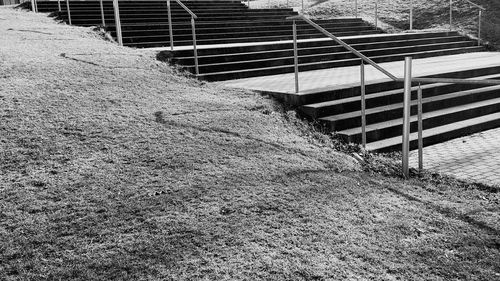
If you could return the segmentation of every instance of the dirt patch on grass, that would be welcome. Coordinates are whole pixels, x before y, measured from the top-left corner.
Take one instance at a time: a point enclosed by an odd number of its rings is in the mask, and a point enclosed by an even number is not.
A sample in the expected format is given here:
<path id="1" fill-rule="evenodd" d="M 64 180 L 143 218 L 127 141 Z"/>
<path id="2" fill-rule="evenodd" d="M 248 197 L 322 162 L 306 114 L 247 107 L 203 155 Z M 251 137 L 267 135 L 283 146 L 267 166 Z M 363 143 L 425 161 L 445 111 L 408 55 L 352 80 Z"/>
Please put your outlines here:
<path id="1" fill-rule="evenodd" d="M 46 16 L 0 7 L 0 62 L 0 279 L 9 280 L 390 280 L 404 279 L 441 280 L 459 279 L 496 280 L 500 278 L 499 220 L 500 194 L 477 189 L 382 176 L 379 172 L 362 172 L 362 166 L 350 156 L 337 151 L 335 143 L 316 132 L 270 98 L 250 92 L 230 90 L 188 78 L 166 64 L 156 61 L 154 52 L 119 47 L 105 40 L 91 29 L 57 24 Z"/>

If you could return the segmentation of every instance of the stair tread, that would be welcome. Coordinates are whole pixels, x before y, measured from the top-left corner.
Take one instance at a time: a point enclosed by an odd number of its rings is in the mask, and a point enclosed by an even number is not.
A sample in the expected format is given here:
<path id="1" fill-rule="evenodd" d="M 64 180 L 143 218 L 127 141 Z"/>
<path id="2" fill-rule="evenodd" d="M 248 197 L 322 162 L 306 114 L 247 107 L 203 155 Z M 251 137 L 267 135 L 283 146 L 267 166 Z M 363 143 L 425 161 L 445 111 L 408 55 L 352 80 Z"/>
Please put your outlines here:
<path id="1" fill-rule="evenodd" d="M 286 35 L 280 35 L 278 36 L 252 37 L 235 37 L 223 38 L 209 39 L 197 40 L 198 44 L 202 45 L 200 44 L 207 42 L 211 42 L 211 44 L 219 44 L 216 42 L 228 42 L 226 41 L 235 42 L 244 42 L 255 41 L 255 39 L 261 39 L 261 41 L 272 41 L 278 39 L 283 39 L 283 37 L 291 37 Z M 132 46 L 153 44 L 164 43 L 166 44 L 170 41 L 149 41 L 145 42 L 128 43 L 127 45 Z M 309 39 L 311 36 L 315 36 L 315 38 L 323 38 L 321 34 L 317 33 L 318 34 L 303 34 L 298 37 L 300 37 Z M 191 43 L 193 40 L 184 40 L 180 41 L 173 41 L 178 44 L 187 43 Z M 361 32 L 355 32 L 358 33 L 369 34 L 378 31 L 363 31 Z M 347 34 L 354 33 L 352 32 L 344 32 Z M 125 38 L 134 38 L 132 37 L 122 37 Z M 265 40 L 262 38 L 266 38 Z"/>
<path id="2" fill-rule="evenodd" d="M 219 62 L 215 63 L 204 64 L 200 64 L 200 66 L 217 66 L 237 64 L 241 64 L 259 62 L 273 61 L 280 60 L 289 59 L 293 59 L 293 56 L 285 56 L 281 57 L 263 58 L 243 61 Z M 328 53 L 324 53 L 305 55 L 301 55 L 299 59 L 302 58 L 306 58 L 326 56 L 345 54 L 350 54 L 350 51 L 341 51 L 343 52 Z M 417 48 L 425 46 L 434 45 L 438 44 L 427 44 L 428 45 L 416 45 L 391 48 L 393 49 L 404 48 Z M 360 51 L 363 53 L 371 52 L 375 52 L 381 50 L 385 50 L 385 48 L 381 49 L 373 49 Z M 452 42 L 454 43 L 439 44 L 440 45 L 452 44 L 456 44 L 460 42 Z M 209 55 L 205 57 L 210 57 Z M 199 59 L 201 58 L 203 57 L 199 57 Z"/>
<path id="3" fill-rule="evenodd" d="M 461 91 L 440 95 L 423 98 L 422 101 L 423 104 L 453 98 L 485 92 L 495 90 L 500 90 L 500 85 L 496 85 L 494 86 L 490 86 L 479 88 Z M 336 121 L 343 120 L 349 118 L 361 117 L 361 111 L 360 110 L 340 114 L 328 116 L 319 118 L 319 120 L 326 121 Z M 373 114 L 396 109 L 403 107 L 403 103 L 395 103 L 388 105 L 375 107 L 366 109 L 365 114 Z M 417 100 L 411 100 L 411 106 L 417 105 Z"/>
<path id="4" fill-rule="evenodd" d="M 488 105 L 495 104 L 500 104 L 500 98 L 493 98 L 486 100 L 460 105 L 422 113 L 422 118 L 423 120 L 436 117 L 467 110 L 471 109 L 478 108 Z M 403 121 L 403 118 L 397 118 L 395 119 L 387 120 L 383 122 L 374 123 L 366 126 L 366 132 L 369 132 L 379 130 L 385 128 L 401 125 Z M 352 135 L 361 134 L 363 128 L 359 127 L 355 127 L 350 129 L 340 130 L 336 132 L 339 134 L 348 136 Z M 418 122 L 418 116 L 413 114 L 410 118 L 410 122 Z"/>
<path id="5" fill-rule="evenodd" d="M 450 123 L 445 125 L 423 130 L 422 133 L 424 139 L 433 136 L 439 135 L 448 132 L 455 131 L 490 121 L 500 120 L 500 112 L 496 113 L 490 114 L 478 117 L 456 122 Z M 398 145 L 402 143 L 402 136 L 397 136 L 395 137 L 389 138 L 373 142 L 367 143 L 366 148 L 367 150 L 374 151 L 393 146 Z M 418 132 L 414 132 L 410 134 L 410 141 L 418 140 Z"/>
<path id="6" fill-rule="evenodd" d="M 351 97 L 339 99 L 323 102 L 308 104 L 302 106 L 304 107 L 316 109 L 323 107 L 331 106 L 358 101 L 362 100 L 360 96 Z M 401 93 L 401 95 L 404 91 L 403 87 L 396 89 L 367 94 L 365 97 L 366 101 L 371 99 Z M 425 84 L 421 85 L 422 90 L 424 90 L 440 86 L 450 85 L 453 83 L 433 83 L 429 84 Z M 465 78 L 470 80 L 475 79 L 490 79 L 499 78 L 500 74 L 493 74 L 491 75 L 487 75 L 469 78 Z M 412 92 L 417 90 L 419 86 L 414 86 L 411 88 Z"/>
<path id="7" fill-rule="evenodd" d="M 355 61 L 359 61 L 359 58 L 355 58 L 351 59 L 347 59 L 331 61 L 325 61 L 309 63 L 304 63 L 299 66 L 307 66 L 320 64 L 338 62 Z M 249 71 L 258 71 L 283 68 L 289 68 L 294 66 L 292 65 L 282 65 L 280 66 L 273 66 L 269 67 L 259 68 L 245 69 Z M 232 73 L 239 73 L 246 70 L 233 70 L 232 71 L 210 72 L 200 74 L 200 76 L 216 75 L 220 75 Z M 469 48 L 448 49 L 438 50 L 439 52 L 455 50 L 470 49 L 475 49 L 478 47 L 467 47 Z M 424 52 L 408 53 L 401 54 L 397 54 L 397 55 L 398 56 L 409 55 L 413 55 L 419 53 L 428 53 L 437 52 L 435 51 L 428 51 Z M 385 57 L 396 56 L 396 55 L 389 55 L 385 56 L 381 56 L 371 57 L 371 59 L 382 57 Z M 192 65 L 189 66 L 193 67 Z"/>

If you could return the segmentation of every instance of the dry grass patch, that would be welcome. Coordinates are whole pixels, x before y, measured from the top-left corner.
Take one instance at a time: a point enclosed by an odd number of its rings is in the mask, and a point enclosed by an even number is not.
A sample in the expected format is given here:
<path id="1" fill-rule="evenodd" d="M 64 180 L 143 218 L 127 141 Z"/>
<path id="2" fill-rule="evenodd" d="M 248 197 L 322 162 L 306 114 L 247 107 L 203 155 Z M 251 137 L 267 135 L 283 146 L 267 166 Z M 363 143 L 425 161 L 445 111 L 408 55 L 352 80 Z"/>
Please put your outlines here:
<path id="1" fill-rule="evenodd" d="M 499 215 L 500 194 L 477 189 L 411 181 L 407 182 L 361 171 L 361 167 L 351 156 L 335 151 L 333 143 L 317 134 L 295 116 L 270 99 L 251 92 L 230 90 L 196 81 L 155 60 L 154 52 L 119 47 L 104 40 L 91 29 L 56 24 L 47 16 L 0 7 L 0 200 L 0 280 L 389 280 L 406 279 L 448 280 L 452 279 L 493 280 L 500 278 Z"/>

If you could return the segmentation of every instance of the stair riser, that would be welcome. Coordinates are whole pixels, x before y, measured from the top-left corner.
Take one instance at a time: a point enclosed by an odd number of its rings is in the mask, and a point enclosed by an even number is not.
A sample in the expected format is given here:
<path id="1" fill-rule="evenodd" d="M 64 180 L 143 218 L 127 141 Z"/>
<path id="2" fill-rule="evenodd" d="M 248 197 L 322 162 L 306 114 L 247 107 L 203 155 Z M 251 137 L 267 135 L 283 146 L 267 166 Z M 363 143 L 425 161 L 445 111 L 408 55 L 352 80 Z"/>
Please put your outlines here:
<path id="1" fill-rule="evenodd" d="M 361 108 L 360 100 L 316 108 L 301 107 L 301 112 L 310 118 L 315 119 L 327 116 L 346 113 L 360 110 Z M 446 85 L 423 90 L 423 98 L 436 96 L 458 91 L 480 88 L 482 86 L 470 84 L 452 84 L 450 85 Z M 400 92 L 371 99 L 369 94 L 367 95 L 366 104 L 366 109 L 377 107 L 403 102 L 403 94 L 401 90 Z M 417 99 L 417 91 L 412 91 L 412 100 Z"/>
<path id="2" fill-rule="evenodd" d="M 203 41 L 204 40 L 211 40 L 215 36 L 218 38 L 247 38 L 249 37 L 254 38 L 265 37 L 269 37 L 273 36 L 282 38 L 291 37 L 289 30 L 285 32 L 273 31 L 266 32 L 265 30 L 261 32 L 244 33 L 242 32 L 234 32 L 223 34 L 219 34 L 215 35 L 211 34 L 207 34 L 196 32 L 197 40 Z M 124 38 L 128 38 L 131 40 L 128 42 L 144 42 L 169 41 L 168 31 L 161 34 L 150 34 L 138 36 L 134 36 L 129 34 L 123 35 Z M 322 36 L 319 32 L 313 29 L 303 30 L 297 32 L 298 38 L 310 38 L 311 35 L 318 36 Z M 187 32 L 183 34 L 173 31 L 174 41 L 184 41 L 192 39 L 192 31 Z M 362 28 L 346 28 L 342 29 L 337 29 L 332 31 L 338 34 L 354 33 L 361 32 L 365 29 Z"/>
<path id="3" fill-rule="evenodd" d="M 474 94 L 442 100 L 424 103 L 422 106 L 423 108 L 423 112 L 428 112 L 454 106 L 457 106 L 474 102 L 490 99 L 494 97 L 496 92 L 486 92 L 482 93 Z M 378 123 L 393 119 L 402 118 L 403 114 L 403 110 L 401 106 L 387 111 L 367 114 L 366 119 L 367 124 L 371 124 Z M 328 130 L 332 131 L 336 131 L 348 129 L 361 126 L 361 117 L 359 116 L 349 118 L 333 121 L 325 121 L 323 122 Z M 411 114 L 416 115 L 418 110 L 417 105 L 411 105 Z M 442 125 L 447 123 L 435 124 L 434 126 Z M 500 108 L 500 104 L 495 106 Z M 477 116 L 485 115 L 481 113 Z"/>
<path id="4" fill-rule="evenodd" d="M 302 95 L 301 103 L 295 105 L 303 105 L 353 97 L 360 96 L 360 87 L 354 87 L 352 88 L 347 88 L 334 91 L 318 92 L 314 94 L 306 95 Z M 499 74 L 500 72 L 500 67 L 491 67 L 487 68 L 473 69 L 465 71 L 453 72 L 427 76 L 425 77 L 442 78 L 451 78 L 464 79 L 488 75 Z M 402 88 L 402 83 L 392 82 L 382 82 L 384 83 L 366 84 L 366 91 L 367 94 L 393 90 Z M 459 90 L 462 86 L 465 90 L 468 87 L 477 87 L 477 86 L 453 84 L 455 85 L 442 86 L 438 88 L 438 94 Z M 312 118 L 318 118 L 326 115 L 316 112 L 312 108 L 301 107 L 301 111 Z M 429 95 L 429 90 L 424 90 L 423 94 Z"/>
<path id="5" fill-rule="evenodd" d="M 206 22 L 212 22 L 228 20 L 231 21 L 248 21 L 257 20 L 276 19 L 276 16 L 270 15 L 255 16 L 249 15 L 240 16 L 234 15 L 236 16 L 204 18 L 203 21 Z M 168 19 L 165 15 L 153 18 L 139 18 L 121 17 L 121 23 L 125 25 L 132 23 L 166 23 Z M 100 20 L 101 16 L 97 15 L 90 17 L 85 16 L 81 17 L 71 14 L 72 21 L 77 21 L 81 23 L 92 22 L 96 20 Z M 188 16 L 184 17 L 176 17 L 172 19 L 172 23 L 178 23 L 189 22 L 191 19 L 191 17 Z M 66 15 L 62 15 L 58 18 L 65 20 L 67 19 Z"/>
<path id="6" fill-rule="evenodd" d="M 424 138 L 423 141 L 424 146 L 428 146 L 434 144 L 444 142 L 451 139 L 460 137 L 491 129 L 500 127 L 500 119 L 496 120 L 490 121 L 463 128 L 458 129 L 453 131 L 445 132 L 441 134 L 428 137 Z M 388 152 L 401 150 L 401 144 L 400 144 L 382 148 L 374 151 L 376 152 Z M 418 148 L 418 140 L 414 140 L 410 142 L 410 149 L 412 150 Z M 425 158 L 424 160 L 424 168 L 425 166 Z"/>
<path id="7" fill-rule="evenodd" d="M 258 22 L 254 23 L 250 22 L 223 23 L 219 25 L 213 24 L 206 24 L 202 21 L 196 21 L 196 29 L 202 32 L 218 33 L 242 31 L 259 31 L 263 30 L 267 31 L 272 30 L 286 30 L 290 32 L 292 31 L 292 25 L 285 21 L 281 22 Z M 169 28 L 168 24 L 158 24 L 152 25 L 147 24 L 143 25 L 122 25 L 122 31 L 133 32 L 139 32 L 141 33 L 156 30 L 168 30 Z M 322 24 L 322 27 L 326 29 L 332 28 L 353 27 L 360 27 L 371 28 L 363 23 L 355 22 L 353 23 L 330 23 Z M 181 23 L 173 24 L 174 30 L 191 30 L 191 26 L 189 22 L 185 22 Z M 297 30 L 308 29 L 312 27 L 306 23 L 301 25 L 297 25 Z M 115 29 L 112 24 L 110 28 Z"/>
<path id="8" fill-rule="evenodd" d="M 200 65 L 200 73 L 231 71 L 241 70 L 242 72 L 251 69 L 255 69 L 264 67 L 283 66 L 283 65 L 290 66 L 288 69 L 293 69 L 293 56 L 285 59 L 270 60 L 264 61 L 254 61 L 246 63 L 239 63 L 219 65 L 212 65 L 206 66 Z M 354 55 L 350 53 L 344 54 L 337 55 L 310 57 L 306 59 L 302 58 L 298 58 L 300 63 L 318 63 L 324 61 L 326 62 L 324 64 L 312 65 L 299 65 L 299 70 L 303 71 L 326 68 L 346 66 L 356 65 L 359 64 L 359 59 Z M 373 59 L 377 62 L 394 61 L 405 57 L 405 54 L 398 55 L 398 54 L 392 54 L 387 51 L 376 51 L 372 52 L 366 52 L 369 57 L 382 56 L 385 56 Z M 401 50 L 401 52 L 417 52 L 430 50 L 427 48 L 409 48 Z M 431 54 L 423 53 L 418 53 L 413 56 L 416 57 L 423 57 L 428 56 Z M 335 60 L 344 60 L 346 59 L 352 59 L 349 61 L 332 61 Z M 389 54 L 391 57 L 384 57 Z M 463 50 L 457 50 L 458 52 Z"/>
<path id="9" fill-rule="evenodd" d="M 267 37 L 260 37 L 228 38 L 226 39 L 222 38 L 211 40 L 197 40 L 198 45 L 224 44 L 231 43 L 242 43 L 261 42 L 272 41 L 287 40 L 291 40 L 291 37 L 283 36 L 271 36 Z M 166 40 L 164 41 L 154 42 L 129 44 L 129 46 L 134 47 L 140 48 L 161 47 L 166 46 L 170 43 Z M 309 39 L 320 38 L 323 36 L 320 34 L 312 34 L 308 35 L 303 35 L 299 36 L 299 39 Z M 178 41 L 174 44 L 177 46 L 181 46 L 192 45 L 192 41 L 190 40 L 188 41 Z M 358 32 L 347 32 L 342 34 L 346 36 L 358 35 Z M 375 31 L 370 31 L 366 32 L 363 32 L 363 34 L 371 34 L 378 33 Z"/>
<path id="10" fill-rule="evenodd" d="M 499 112 L 500 110 L 500 104 L 495 104 L 477 108 L 456 112 L 449 114 L 423 120 L 423 126 L 424 130 L 427 129 L 449 124 L 455 122 L 466 120 L 489 114 Z M 402 124 L 399 125 L 387 127 L 377 130 L 367 132 L 367 142 L 372 142 L 383 139 L 402 135 Z M 347 135 L 339 134 L 339 137 L 348 142 L 357 143 L 361 143 L 362 139 L 361 134 Z M 418 121 L 410 122 L 410 128 L 411 132 L 418 132 Z"/>
<path id="11" fill-rule="evenodd" d="M 226 16 L 229 17 L 237 15 L 244 16 L 242 15 L 255 16 L 278 16 L 282 17 L 286 15 L 297 14 L 292 11 L 281 11 L 259 12 L 243 9 L 238 10 L 234 9 L 230 10 L 225 9 L 223 10 L 214 10 L 208 13 L 205 9 L 203 12 L 192 11 L 197 15 L 199 21 L 211 18 L 214 14 L 218 17 L 222 17 Z M 124 11 L 120 8 L 120 16 L 123 18 L 146 18 L 167 17 L 168 15 L 166 7 L 165 9 L 159 9 L 155 11 L 146 11 L 136 10 Z M 94 11 L 90 10 L 89 11 L 71 10 L 72 16 L 85 17 L 94 17 L 97 15 L 101 16 L 101 11 L 98 6 Z M 173 19 L 180 17 L 181 18 L 189 17 L 189 14 L 184 10 L 171 10 L 171 15 Z M 114 16 L 114 10 L 104 10 L 104 14 L 107 16 Z M 67 13 L 65 8 L 61 10 L 61 14 L 66 15 Z"/>
<path id="12" fill-rule="evenodd" d="M 218 48 L 203 50 L 203 55 L 226 54 L 241 53 L 256 52 L 268 50 L 274 50 L 293 49 L 293 43 L 287 43 L 285 44 L 262 45 L 254 46 L 237 47 L 227 48 Z M 376 43 L 381 41 L 408 40 L 422 38 L 429 38 L 448 36 L 456 36 L 456 33 L 440 33 L 438 34 L 419 34 L 405 35 L 404 37 L 398 36 L 384 36 L 383 38 L 371 37 L 350 38 L 344 40 L 346 43 L 351 45 L 358 44 Z M 298 48 L 329 47 L 334 44 L 333 40 L 323 40 L 325 41 L 307 42 L 298 42 Z M 173 54 L 177 57 L 186 57 L 192 55 L 192 51 L 174 51 Z"/>
<path id="13" fill-rule="evenodd" d="M 233 28 L 202 28 L 196 27 L 196 33 L 201 35 L 202 34 L 216 36 L 220 34 L 230 33 L 243 34 L 252 34 L 257 35 L 265 33 L 271 34 L 272 33 L 278 33 L 287 35 L 292 33 L 292 29 L 285 26 L 268 27 L 264 26 L 265 27 Z M 131 30 L 122 28 L 122 34 L 129 36 L 141 36 L 148 35 L 155 36 L 169 34 L 168 26 L 165 28 L 159 28 L 148 30 Z M 346 30 L 365 30 L 370 27 L 360 25 L 350 26 L 335 26 L 324 27 L 331 32 Z M 187 25 L 183 28 L 175 27 L 174 34 L 184 35 L 185 34 L 191 34 L 192 30 L 190 25 Z M 306 26 L 301 26 L 297 28 L 297 33 L 300 34 L 307 32 L 315 31 L 314 28 Z M 115 33 L 114 29 L 111 33 Z"/>

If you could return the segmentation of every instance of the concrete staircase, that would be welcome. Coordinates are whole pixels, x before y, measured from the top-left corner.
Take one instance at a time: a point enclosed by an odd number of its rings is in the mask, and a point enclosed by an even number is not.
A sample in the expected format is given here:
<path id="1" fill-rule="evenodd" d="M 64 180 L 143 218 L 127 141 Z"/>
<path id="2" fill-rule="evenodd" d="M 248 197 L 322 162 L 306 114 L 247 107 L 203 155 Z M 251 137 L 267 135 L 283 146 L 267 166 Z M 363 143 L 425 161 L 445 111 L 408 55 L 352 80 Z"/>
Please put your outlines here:
<path id="1" fill-rule="evenodd" d="M 464 85 L 440 83 L 422 85 L 423 95 L 423 127 L 424 145 L 428 145 L 469 134 L 500 126 L 500 86 L 474 85 Z M 393 82 L 383 82 L 367 85 L 366 105 L 367 135 L 367 149 L 374 151 L 388 151 L 401 149 L 401 143 L 403 107 L 403 89 L 401 83 Z M 347 87 L 331 91 L 318 91 L 307 96 L 303 104 L 299 106 L 301 112 L 309 118 L 317 120 L 323 124 L 327 130 L 334 132 L 346 141 L 361 143 L 361 118 L 360 87 Z M 444 73 L 428 77 L 476 79 L 500 79 L 500 64 L 499 66 Z M 411 127 L 412 133 L 410 147 L 414 150 L 417 146 L 417 85 L 412 88 Z"/>
<path id="2" fill-rule="evenodd" d="M 233 46 L 198 49 L 200 79 L 216 81 L 294 72 L 293 42 L 272 42 L 266 44 L 239 46 Z M 435 32 L 429 33 L 388 34 L 383 36 L 342 36 L 343 40 L 378 63 L 401 60 L 406 56 L 412 56 L 416 58 L 421 58 L 451 54 L 480 51 L 485 49 L 475 42 L 454 32 Z M 325 40 L 303 41 L 298 43 L 299 65 L 299 71 L 304 71 L 358 65 L 360 61 L 356 56 L 339 45 L 335 45 L 332 40 L 326 39 Z M 167 57 L 171 62 L 181 66 L 194 74 L 194 62 L 192 50 L 180 50 L 178 51 L 165 51 L 163 57 Z M 362 19 L 337 19 L 337 24 L 353 25 L 362 23 Z M 373 30 L 367 27 L 367 33 Z M 317 22 L 323 26 L 322 21 Z M 344 34 L 332 33 L 338 35 Z"/>
<path id="3" fill-rule="evenodd" d="M 297 14 L 291 9 L 250 9 L 240 1 L 224 0 L 197 0 L 182 2 L 197 15 L 196 25 L 197 45 L 221 44 L 251 42 L 266 42 L 292 39 L 292 23 L 285 18 Z M 166 1 L 120 1 L 120 15 L 122 27 L 123 42 L 125 46 L 141 48 L 169 46 L 170 42 Z M 99 1 L 69 1 L 72 24 L 83 26 L 93 26 L 102 24 L 100 7 Z M 173 27 L 174 46 L 192 45 L 192 34 L 189 14 L 175 1 L 171 1 L 171 8 Z M 331 32 L 341 35 L 373 34 L 380 32 L 361 20 L 348 21 L 324 20 L 321 23 Z M 65 2 L 61 2 L 61 12 L 58 12 L 58 5 L 56 1 L 38 1 L 39 12 L 48 12 L 53 14 L 63 21 L 68 22 L 68 15 Z M 103 1 L 106 28 L 112 35 L 116 36 L 113 6 L 111 1 Z M 318 31 L 302 22 L 298 27 L 299 39 L 307 39 L 324 37 Z M 31 3 L 23 4 L 29 8 Z"/>
<path id="4" fill-rule="evenodd" d="M 199 71 L 198 78 L 210 81 L 217 81 L 255 77 L 258 81 L 261 76 L 292 73 L 294 69 L 292 34 L 292 22 L 285 18 L 297 14 L 291 9 L 249 9 L 241 1 L 225 0 L 197 0 L 182 2 L 199 17 L 196 21 Z M 471 133 L 500 126 L 500 86 L 461 85 L 436 83 L 423 85 L 423 103 L 424 145 L 430 144 Z M 402 61 L 406 55 L 418 59 L 485 51 L 477 42 L 455 32 L 437 32 L 386 34 L 359 18 L 344 18 L 314 21 L 324 28 L 378 63 Z M 334 89 L 318 89 L 299 94 L 277 93 L 278 97 L 286 97 L 306 118 L 319 121 L 327 129 L 349 142 L 361 142 L 360 86 L 344 84 Z M 369 150 L 382 151 L 401 149 L 403 83 L 384 81 L 369 81 L 366 88 L 367 96 L 367 137 Z M 167 6 L 165 1 L 120 1 L 123 41 L 125 46 L 141 48 L 146 47 L 165 47 L 170 45 L 167 18 Z M 298 21 L 298 36 L 299 72 L 324 70 L 359 65 L 361 60 L 304 22 Z M 171 51 L 167 48 L 160 52 L 159 57 L 194 73 L 195 67 L 190 21 L 190 16 L 173 0 L 171 4 L 175 46 L 185 46 Z M 70 1 L 72 24 L 84 26 L 102 25 L 99 1 Z M 490 79 L 500 79 L 500 61 L 498 65 L 438 73 L 431 77 Z M 38 3 L 39 12 L 52 12 L 63 21 L 68 21 L 65 2 L 61 2 L 62 11 L 58 12 L 57 1 L 42 1 Z M 116 35 L 112 2 L 104 1 L 106 28 L 112 35 Z M 417 122 L 415 115 L 411 121 L 412 132 L 416 132 Z M 412 133 L 411 148 L 416 147 L 416 133 Z M 416 114 L 416 103 L 413 101 L 412 114 Z M 416 99 L 416 85 L 414 85 L 412 98 Z"/>

